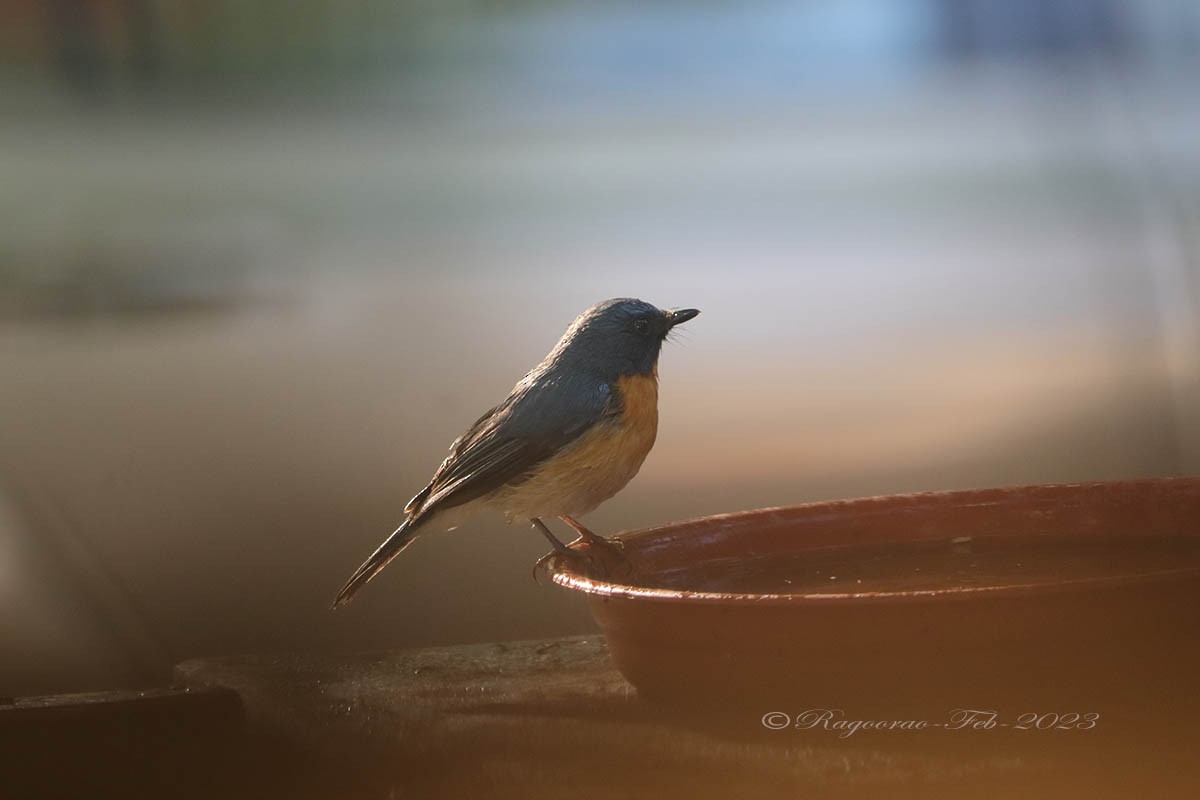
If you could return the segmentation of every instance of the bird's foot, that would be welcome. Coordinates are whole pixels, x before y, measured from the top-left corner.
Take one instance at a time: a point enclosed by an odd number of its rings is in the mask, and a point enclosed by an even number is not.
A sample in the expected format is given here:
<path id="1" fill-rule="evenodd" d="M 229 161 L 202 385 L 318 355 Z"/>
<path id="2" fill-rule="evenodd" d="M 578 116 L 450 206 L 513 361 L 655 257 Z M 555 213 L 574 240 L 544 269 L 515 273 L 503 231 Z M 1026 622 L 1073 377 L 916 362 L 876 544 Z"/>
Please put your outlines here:
<path id="1" fill-rule="evenodd" d="M 581 540 L 589 545 L 594 545 L 598 547 L 619 550 L 623 550 L 624 544 L 618 540 L 610 540 L 593 532 L 577 520 L 569 516 L 563 515 L 558 518 L 577 532 L 580 541 Z"/>
<path id="2" fill-rule="evenodd" d="M 627 563 L 628 559 L 624 553 L 624 544 L 619 540 L 611 540 L 594 534 L 591 539 L 582 537 L 571 544 L 573 548 L 577 543 L 584 548 L 590 560 L 597 561 L 603 566 L 607 564 L 622 564 Z"/>
<path id="3" fill-rule="evenodd" d="M 557 568 L 556 560 L 562 559 L 562 564 L 570 570 L 583 574 L 590 578 L 603 579 L 613 578 L 630 574 L 631 567 L 620 543 L 597 536 L 590 540 L 580 537 L 563 551 L 554 550 L 543 555 L 535 564 L 533 570 L 534 581 L 539 581 L 539 574 L 549 574 Z"/>
<path id="4" fill-rule="evenodd" d="M 624 545 L 618 540 L 610 540 L 596 534 L 569 516 L 560 516 L 562 520 L 579 534 L 579 538 L 567 546 L 558 541 L 540 519 L 534 518 L 530 522 L 544 534 L 554 547 L 554 550 L 541 557 L 533 567 L 533 577 L 536 583 L 539 574 L 552 572 L 555 558 L 562 558 L 576 571 L 593 578 L 602 579 L 619 575 L 627 575 L 632 571 L 627 558 L 623 553 Z"/>

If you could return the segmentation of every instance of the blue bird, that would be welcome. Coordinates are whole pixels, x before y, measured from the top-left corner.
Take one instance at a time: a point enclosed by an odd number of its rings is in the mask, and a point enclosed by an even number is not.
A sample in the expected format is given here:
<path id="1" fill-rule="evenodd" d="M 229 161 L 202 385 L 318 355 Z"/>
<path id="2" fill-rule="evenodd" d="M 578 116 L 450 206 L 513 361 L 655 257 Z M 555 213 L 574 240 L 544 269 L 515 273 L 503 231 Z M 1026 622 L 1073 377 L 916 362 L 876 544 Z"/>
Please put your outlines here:
<path id="1" fill-rule="evenodd" d="M 451 528 L 484 506 L 504 511 L 509 520 L 528 519 L 560 553 L 571 553 L 553 534 L 541 519 L 556 516 L 574 529 L 589 546 L 600 547 L 609 544 L 575 520 L 619 492 L 637 473 L 655 441 L 657 431 L 658 363 L 661 346 L 671 329 L 701 313 L 695 309 L 662 310 L 638 299 L 620 298 L 600 302 L 577 317 L 545 359 L 519 381 L 505 400 L 485 413 L 458 439 L 427 485 L 406 504 L 404 521 L 352 575 L 335 599 L 334 608 L 350 603 L 355 593 L 425 531 Z"/>

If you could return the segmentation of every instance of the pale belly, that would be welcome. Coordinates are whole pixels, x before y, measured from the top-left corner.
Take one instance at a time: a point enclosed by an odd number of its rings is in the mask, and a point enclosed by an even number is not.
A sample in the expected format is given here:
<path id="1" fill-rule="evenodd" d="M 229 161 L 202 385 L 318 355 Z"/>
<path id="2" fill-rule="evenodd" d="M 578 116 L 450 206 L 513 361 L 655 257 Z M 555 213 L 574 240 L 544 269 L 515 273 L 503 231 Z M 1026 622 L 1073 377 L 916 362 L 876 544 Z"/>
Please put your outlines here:
<path id="1" fill-rule="evenodd" d="M 653 409 L 642 408 L 610 423 L 602 423 L 571 446 L 541 466 L 536 475 L 518 485 L 502 489 L 489 498 L 489 504 L 505 512 L 511 520 L 567 515 L 572 516 L 585 514 L 620 491 L 637 473 L 655 441 L 657 429 L 657 410 L 655 402 Z"/>

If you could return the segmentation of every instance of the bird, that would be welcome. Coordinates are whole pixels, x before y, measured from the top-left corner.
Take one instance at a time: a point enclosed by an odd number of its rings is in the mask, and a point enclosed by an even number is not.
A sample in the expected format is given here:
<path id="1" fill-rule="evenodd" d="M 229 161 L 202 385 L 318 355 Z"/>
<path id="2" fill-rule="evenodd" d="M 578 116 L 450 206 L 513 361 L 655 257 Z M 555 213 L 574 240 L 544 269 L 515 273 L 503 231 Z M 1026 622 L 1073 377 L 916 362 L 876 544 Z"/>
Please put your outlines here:
<path id="1" fill-rule="evenodd" d="M 508 397 L 482 415 L 468 430 L 455 440 L 429 483 L 406 504 L 401 525 L 359 566 L 336 596 L 334 609 L 348 604 L 359 590 L 426 531 L 455 528 L 465 518 L 486 507 L 502 511 L 509 521 L 526 520 L 549 540 L 557 554 L 578 555 L 556 537 L 542 519 L 556 517 L 575 530 L 589 549 L 613 546 L 576 520 L 616 494 L 635 476 L 657 439 L 658 361 L 662 345 L 673 329 L 701 313 L 695 308 L 664 310 L 636 298 L 614 298 L 595 304 L 577 317 L 544 359 L 516 383 Z"/>

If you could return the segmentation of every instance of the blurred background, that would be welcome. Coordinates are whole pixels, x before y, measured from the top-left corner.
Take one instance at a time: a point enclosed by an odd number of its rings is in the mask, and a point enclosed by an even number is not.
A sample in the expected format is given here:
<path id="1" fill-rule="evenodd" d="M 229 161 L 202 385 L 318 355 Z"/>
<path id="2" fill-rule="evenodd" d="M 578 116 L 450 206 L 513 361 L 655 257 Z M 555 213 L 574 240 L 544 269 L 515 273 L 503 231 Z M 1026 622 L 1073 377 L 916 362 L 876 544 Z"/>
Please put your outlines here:
<path id="1" fill-rule="evenodd" d="M 798 2 L 537 2 L 69 0 L 0 1 L 0 696 L 164 683 L 174 662 L 197 655 L 282 651 L 352 651 L 593 631 L 583 603 L 529 577 L 546 545 L 535 532 L 493 516 L 414 546 L 341 613 L 328 610 L 335 591 L 387 533 L 458 434 L 545 354 L 575 314 L 604 297 L 627 296 L 704 311 L 662 355 L 660 440 L 636 481 L 588 519 L 602 533 L 737 509 L 869 494 L 1200 473 L 1200 6 L 1189 0 L 802 0 Z"/>

